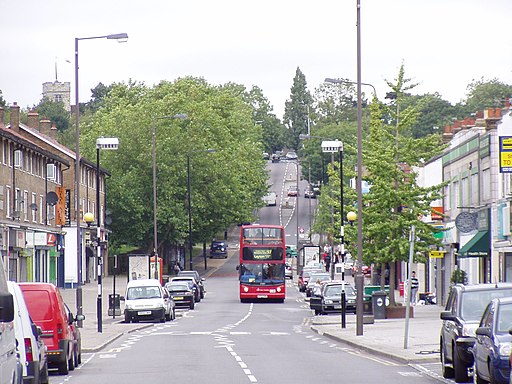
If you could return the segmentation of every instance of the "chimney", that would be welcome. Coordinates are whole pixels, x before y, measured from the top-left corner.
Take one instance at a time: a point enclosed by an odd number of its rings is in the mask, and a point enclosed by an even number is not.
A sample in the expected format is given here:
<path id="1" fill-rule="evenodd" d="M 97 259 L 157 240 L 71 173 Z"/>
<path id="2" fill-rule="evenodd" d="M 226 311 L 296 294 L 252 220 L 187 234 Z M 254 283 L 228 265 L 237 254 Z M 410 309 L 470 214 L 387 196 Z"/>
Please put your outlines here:
<path id="1" fill-rule="evenodd" d="M 0 129 L 6 128 L 5 127 L 4 122 L 5 112 L 4 108 L 0 106 Z"/>
<path id="2" fill-rule="evenodd" d="M 20 114 L 19 116 L 20 110 L 20 109 L 16 102 L 14 102 L 12 106 L 10 108 L 10 128 L 14 131 L 18 132 L 19 130 Z"/>
<path id="3" fill-rule="evenodd" d="M 446 143 L 448 142 L 453 138 L 452 127 L 451 125 L 446 125 L 444 129 L 443 136 L 443 142 Z"/>
<path id="4" fill-rule="evenodd" d="M 452 131 L 454 134 L 458 132 L 462 129 L 460 121 L 456 120 L 455 120 L 453 124 L 453 128 Z"/>
<path id="5" fill-rule="evenodd" d="M 57 138 L 57 131 L 58 131 L 55 123 L 53 123 L 50 130 L 49 135 L 52 139 L 56 140 Z"/>
<path id="6" fill-rule="evenodd" d="M 51 121 L 47 119 L 44 119 L 40 121 L 40 132 L 45 135 L 50 136 L 51 125 Z"/>
<path id="7" fill-rule="evenodd" d="M 27 121 L 27 126 L 31 128 L 33 128 L 39 130 L 39 115 L 36 110 L 32 110 L 28 112 Z"/>

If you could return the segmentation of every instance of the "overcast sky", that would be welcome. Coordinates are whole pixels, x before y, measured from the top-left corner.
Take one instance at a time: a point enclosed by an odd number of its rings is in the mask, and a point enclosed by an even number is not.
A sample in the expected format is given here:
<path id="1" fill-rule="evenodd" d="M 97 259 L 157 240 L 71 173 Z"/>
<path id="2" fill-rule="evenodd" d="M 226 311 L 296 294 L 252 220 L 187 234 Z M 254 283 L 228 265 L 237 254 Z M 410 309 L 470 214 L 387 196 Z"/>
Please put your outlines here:
<path id="1" fill-rule="evenodd" d="M 16 102 L 23 108 L 37 104 L 41 98 L 43 82 L 54 81 L 56 63 L 59 82 L 71 82 L 72 100 L 74 105 L 74 41 L 76 37 L 90 37 L 125 32 L 130 36 L 128 42 L 122 44 L 104 39 L 79 41 L 79 80 L 80 102 L 90 100 L 90 89 L 100 83 L 139 81 L 151 86 L 163 80 L 173 81 L 177 78 L 190 75 L 205 78 L 210 84 L 239 83 L 249 88 L 253 85 L 259 86 L 270 101 L 277 116 L 281 119 L 297 67 L 305 74 L 309 91 L 313 92 L 327 77 L 341 77 L 356 80 L 357 71 L 356 34 L 356 0 L 261 0 L 257 1 L 235 0 L 136 1 L 132 0 L 22 0 L 14 1 L 0 0 L 1 13 L 0 30 L 3 40 L 0 57 L 0 89 L 9 104 Z M 374 84 L 380 99 L 388 90 L 385 80 L 394 80 L 400 66 L 404 62 L 407 77 L 420 84 L 412 93 L 439 92 L 444 99 L 456 103 L 465 97 L 467 85 L 474 79 L 497 79 L 512 85 L 512 0 L 361 0 L 362 82 Z"/>

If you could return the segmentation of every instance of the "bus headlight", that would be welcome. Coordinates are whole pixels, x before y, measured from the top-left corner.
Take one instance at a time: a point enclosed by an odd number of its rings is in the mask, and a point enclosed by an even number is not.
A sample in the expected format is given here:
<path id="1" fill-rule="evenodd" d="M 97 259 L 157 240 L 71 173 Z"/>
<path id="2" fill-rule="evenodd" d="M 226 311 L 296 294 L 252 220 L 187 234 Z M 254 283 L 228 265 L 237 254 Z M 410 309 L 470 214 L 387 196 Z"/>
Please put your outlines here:
<path id="1" fill-rule="evenodd" d="M 281 287 L 277 287 L 276 291 L 277 289 L 277 292 L 281 292 Z"/>
<path id="2" fill-rule="evenodd" d="M 249 290 L 247 286 L 244 286 L 243 289 L 246 294 Z"/>

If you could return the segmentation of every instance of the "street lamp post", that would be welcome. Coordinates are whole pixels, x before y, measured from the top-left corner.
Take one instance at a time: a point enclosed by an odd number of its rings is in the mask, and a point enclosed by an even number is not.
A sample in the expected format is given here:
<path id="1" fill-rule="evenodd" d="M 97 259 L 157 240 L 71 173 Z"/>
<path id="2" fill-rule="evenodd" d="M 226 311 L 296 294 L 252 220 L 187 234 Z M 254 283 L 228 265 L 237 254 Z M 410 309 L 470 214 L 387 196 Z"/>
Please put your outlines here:
<path id="1" fill-rule="evenodd" d="M 364 282 L 362 272 L 362 123 L 361 76 L 361 39 L 360 0 L 357 0 L 357 177 L 356 181 L 357 199 L 357 220 L 358 224 L 357 231 L 357 243 L 358 265 L 356 277 L 356 289 L 357 293 L 356 302 L 356 336 L 363 336 L 363 300 Z"/>
<path id="2" fill-rule="evenodd" d="M 342 328 L 346 328 L 346 294 L 345 290 L 344 267 L 344 252 L 345 254 L 344 245 L 344 198 L 343 191 L 344 193 L 343 184 L 343 142 L 337 140 L 333 141 L 323 141 L 321 145 L 323 152 L 333 153 L 338 152 L 340 153 L 340 173 L 339 171 L 340 184 L 340 249 L 342 257 L 342 280 L 341 303 L 341 324 Z M 333 270 L 330 275 L 333 276 Z"/>
<path id="3" fill-rule="evenodd" d="M 83 315 L 82 284 L 82 251 L 81 232 L 80 225 L 81 221 L 80 208 L 80 165 L 81 161 L 80 156 L 80 145 L 79 140 L 80 136 L 79 121 L 79 86 L 78 43 L 81 40 L 102 39 L 100 38 L 113 39 L 122 42 L 126 41 L 129 36 L 125 33 L 118 34 L 114 34 L 99 36 L 79 38 L 75 38 L 75 123 L 75 182 L 75 215 L 77 236 L 76 240 L 77 246 L 77 282 L 76 297 L 77 315 Z M 78 320 L 77 324 L 79 328 L 83 326 L 82 320 Z"/>
<path id="4" fill-rule="evenodd" d="M 99 333 L 102 333 L 102 269 L 103 263 L 101 251 L 101 225 L 100 194 L 100 149 L 111 150 L 117 150 L 119 145 L 119 138 L 107 138 L 101 137 L 96 140 L 96 191 L 96 219 L 97 233 L 96 237 L 97 261 L 97 279 L 98 285 L 97 308 L 97 329 Z"/>
<path id="5" fill-rule="evenodd" d="M 188 227 L 189 232 L 188 235 L 189 257 L 189 270 L 193 271 L 193 264 L 192 253 L 193 249 L 192 244 L 192 223 L 191 200 L 191 180 L 190 161 L 191 153 L 198 152 L 206 152 L 211 153 L 216 151 L 213 149 L 208 149 L 204 150 L 189 151 L 187 154 L 187 184 L 188 200 L 187 198 L 188 206 Z"/>
<path id="6" fill-rule="evenodd" d="M 156 171 L 156 119 L 186 119 L 188 116 L 185 114 L 175 114 L 177 115 L 163 116 L 157 117 L 153 116 L 152 119 L 152 171 L 153 193 L 153 231 L 154 241 L 153 254 L 155 259 L 155 263 L 154 268 L 155 279 L 159 279 L 158 272 L 158 247 L 157 224 L 157 202 Z"/>

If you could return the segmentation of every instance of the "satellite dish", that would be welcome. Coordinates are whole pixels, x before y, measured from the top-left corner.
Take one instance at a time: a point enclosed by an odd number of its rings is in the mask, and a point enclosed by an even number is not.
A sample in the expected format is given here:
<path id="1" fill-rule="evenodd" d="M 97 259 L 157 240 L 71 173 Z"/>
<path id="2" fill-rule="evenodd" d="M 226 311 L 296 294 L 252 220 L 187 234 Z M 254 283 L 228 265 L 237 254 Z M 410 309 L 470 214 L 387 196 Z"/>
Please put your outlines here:
<path id="1" fill-rule="evenodd" d="M 58 195 L 54 192 L 52 191 L 47 193 L 46 198 L 47 204 L 51 205 L 49 206 L 55 206 L 58 201 Z"/>

